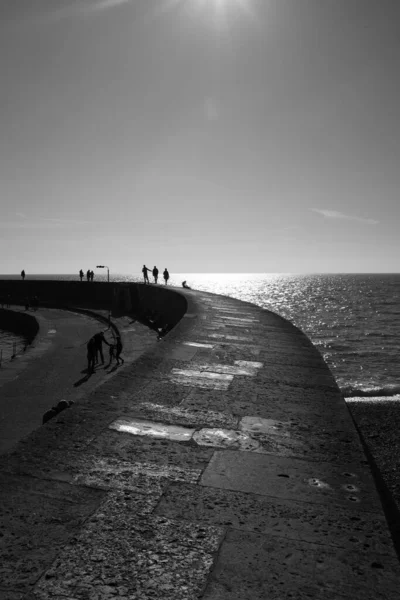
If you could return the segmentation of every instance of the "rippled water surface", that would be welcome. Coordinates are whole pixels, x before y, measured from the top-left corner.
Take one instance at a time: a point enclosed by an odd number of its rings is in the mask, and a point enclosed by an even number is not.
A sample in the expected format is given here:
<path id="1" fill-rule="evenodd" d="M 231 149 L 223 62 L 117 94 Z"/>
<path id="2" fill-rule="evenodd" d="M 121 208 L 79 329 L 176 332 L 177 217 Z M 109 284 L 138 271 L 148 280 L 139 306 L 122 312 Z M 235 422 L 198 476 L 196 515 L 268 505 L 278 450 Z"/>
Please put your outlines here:
<path id="1" fill-rule="evenodd" d="M 324 356 L 345 395 L 350 396 L 394 396 L 400 393 L 399 369 L 400 333 L 400 275 L 349 274 L 337 275 L 239 274 L 171 274 L 170 284 L 179 286 L 184 279 L 192 288 L 230 296 L 253 303 L 277 313 L 288 319 L 305 331 Z M 110 279 L 117 281 L 142 281 L 139 277 L 110 274 Z M 76 275 L 46 276 L 47 279 L 76 279 Z M 104 280 L 106 276 L 96 273 L 95 280 Z M 46 278 L 37 274 L 36 278 Z"/>
<path id="2" fill-rule="evenodd" d="M 251 302 L 280 314 L 304 330 L 321 352 L 332 370 L 342 390 L 347 396 L 364 395 L 376 396 L 400 393 L 398 361 L 400 346 L 400 275 L 256 275 L 199 276 L 187 277 L 188 283 L 200 289 L 228 295 Z"/>

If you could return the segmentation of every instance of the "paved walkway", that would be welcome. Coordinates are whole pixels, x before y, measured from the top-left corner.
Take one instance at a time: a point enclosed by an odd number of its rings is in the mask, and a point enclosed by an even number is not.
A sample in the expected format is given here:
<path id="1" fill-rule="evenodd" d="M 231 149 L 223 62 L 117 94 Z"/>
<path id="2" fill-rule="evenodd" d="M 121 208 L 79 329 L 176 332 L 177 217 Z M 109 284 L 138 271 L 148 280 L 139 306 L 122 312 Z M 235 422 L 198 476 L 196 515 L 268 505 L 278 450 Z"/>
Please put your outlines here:
<path id="1" fill-rule="evenodd" d="M 0 458 L 0 503 L 2 507 L 0 549 L 0 600 L 40 599 L 99 600 L 107 599 L 220 600 L 312 599 L 325 600 L 393 600 L 399 597 L 400 571 L 371 474 L 343 398 L 319 354 L 301 332 L 277 316 L 246 303 L 204 293 L 188 292 L 189 310 L 182 322 L 163 340 L 71 408 L 21 442 L 14 451 Z"/>
<path id="2" fill-rule="evenodd" d="M 62 399 L 78 401 L 116 373 L 115 361 L 109 368 L 108 346 L 104 346 L 105 367 L 98 365 L 93 376 L 87 377 L 86 343 L 94 333 L 106 329 L 106 325 L 100 322 L 93 316 L 53 309 L 41 309 L 33 314 L 40 324 L 39 332 L 31 347 L 24 353 L 19 354 L 15 360 L 4 362 L 0 371 L 0 454 L 12 447 L 16 442 L 41 425 L 43 414 Z M 121 318 L 114 321 L 120 329 L 124 340 L 124 354 L 129 366 L 145 349 L 156 345 L 156 334 L 137 322 L 131 323 L 130 319 Z M 114 340 L 111 329 L 105 335 L 109 341 Z M 106 312 L 97 311 L 99 315 L 106 316 Z"/>

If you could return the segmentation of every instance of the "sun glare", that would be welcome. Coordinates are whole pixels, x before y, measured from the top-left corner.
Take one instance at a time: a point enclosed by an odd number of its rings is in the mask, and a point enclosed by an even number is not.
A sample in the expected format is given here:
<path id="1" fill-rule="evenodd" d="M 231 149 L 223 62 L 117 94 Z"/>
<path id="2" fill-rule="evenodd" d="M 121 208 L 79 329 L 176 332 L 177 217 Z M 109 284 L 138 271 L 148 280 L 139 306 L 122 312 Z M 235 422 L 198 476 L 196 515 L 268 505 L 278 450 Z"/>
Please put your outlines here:
<path id="1" fill-rule="evenodd" d="M 252 15 L 252 4 L 255 0 L 188 0 L 188 4 L 192 4 L 193 7 L 202 12 L 206 13 L 206 12 L 213 16 L 218 21 L 222 20 L 223 21 L 230 17 L 237 17 L 241 13 L 245 13 L 250 16 Z"/>

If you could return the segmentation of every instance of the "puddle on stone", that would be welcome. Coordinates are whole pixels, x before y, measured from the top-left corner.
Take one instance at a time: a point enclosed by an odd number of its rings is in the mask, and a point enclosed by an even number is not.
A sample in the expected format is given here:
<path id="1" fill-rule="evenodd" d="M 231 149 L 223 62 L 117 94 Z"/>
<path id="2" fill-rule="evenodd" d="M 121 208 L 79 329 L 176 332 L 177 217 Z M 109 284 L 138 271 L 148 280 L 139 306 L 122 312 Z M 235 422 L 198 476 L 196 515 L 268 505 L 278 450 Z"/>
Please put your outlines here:
<path id="1" fill-rule="evenodd" d="M 220 318 L 223 319 L 242 322 L 248 323 L 252 323 L 259 322 L 259 320 L 258 319 L 243 317 L 239 317 L 227 316 L 221 315 Z"/>
<path id="2" fill-rule="evenodd" d="M 210 428 L 205 428 L 194 432 L 193 439 L 198 445 L 225 448 L 231 448 L 243 451 L 256 451 L 262 449 L 258 441 L 253 439 L 248 435 L 242 432 L 228 429 Z"/>
<path id="3" fill-rule="evenodd" d="M 175 369 L 175 368 L 171 370 L 170 381 L 182 385 L 211 389 L 218 389 L 227 390 L 230 384 L 233 379 L 233 375 L 211 372 L 201 372 L 198 370 L 193 370 Z"/>
<path id="4" fill-rule="evenodd" d="M 187 346 L 189 346 L 199 348 L 208 348 L 212 349 L 214 346 L 211 344 L 196 342 L 184 342 L 183 344 Z"/>
<path id="5" fill-rule="evenodd" d="M 244 341 L 249 342 L 253 341 L 251 337 L 242 336 L 228 335 L 217 333 L 213 333 L 215 334 L 210 334 L 209 337 L 218 339 L 222 339 L 234 341 Z"/>
<path id="6" fill-rule="evenodd" d="M 330 488 L 329 484 L 326 483 L 316 478 L 311 478 L 309 479 L 308 480 L 308 484 L 313 487 L 316 487 L 322 489 L 326 489 Z"/>
<path id="7" fill-rule="evenodd" d="M 259 369 L 263 367 L 263 363 L 254 361 L 236 360 L 238 361 L 234 361 L 234 364 L 238 366 L 246 368 L 246 367 L 254 369 Z"/>
<path id="8" fill-rule="evenodd" d="M 218 374 L 227 374 L 232 376 L 237 375 L 256 376 L 256 369 L 248 366 L 213 364 L 208 365 L 201 365 L 199 368 L 201 375 L 206 374 L 210 372 L 214 372 Z"/>
<path id="9" fill-rule="evenodd" d="M 286 430 L 291 426 L 291 422 L 283 422 L 270 419 L 266 419 L 259 417 L 245 416 L 240 420 L 239 429 L 258 439 L 265 437 L 268 439 L 268 436 L 272 435 L 284 437 L 290 437 L 290 433 Z"/>
<path id="10" fill-rule="evenodd" d="M 171 440 L 176 441 L 190 441 L 195 430 L 183 427 L 156 422 L 120 418 L 113 422 L 109 427 L 118 431 L 140 436 L 146 436 Z"/>
<path id="11" fill-rule="evenodd" d="M 173 369 L 169 378 L 172 383 L 190 387 L 195 387 L 204 389 L 227 390 L 230 384 L 233 379 L 233 375 L 228 375 L 213 373 L 201 373 L 198 371 L 193 371 L 187 372 L 177 369 Z"/>

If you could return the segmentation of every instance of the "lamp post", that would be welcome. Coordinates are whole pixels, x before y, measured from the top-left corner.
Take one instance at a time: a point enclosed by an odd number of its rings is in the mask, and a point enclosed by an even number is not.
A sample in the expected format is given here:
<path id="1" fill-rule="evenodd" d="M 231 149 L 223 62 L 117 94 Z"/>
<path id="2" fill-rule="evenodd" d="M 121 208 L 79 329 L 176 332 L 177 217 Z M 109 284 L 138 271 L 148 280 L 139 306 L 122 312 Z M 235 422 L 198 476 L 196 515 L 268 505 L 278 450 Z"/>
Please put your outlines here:
<path id="1" fill-rule="evenodd" d="M 107 270 L 107 281 L 109 284 L 109 267 L 105 265 L 97 265 L 96 268 L 106 268 Z M 109 324 L 109 329 L 111 326 L 111 309 L 109 308 L 108 320 Z"/>

